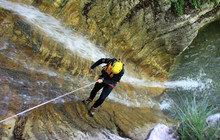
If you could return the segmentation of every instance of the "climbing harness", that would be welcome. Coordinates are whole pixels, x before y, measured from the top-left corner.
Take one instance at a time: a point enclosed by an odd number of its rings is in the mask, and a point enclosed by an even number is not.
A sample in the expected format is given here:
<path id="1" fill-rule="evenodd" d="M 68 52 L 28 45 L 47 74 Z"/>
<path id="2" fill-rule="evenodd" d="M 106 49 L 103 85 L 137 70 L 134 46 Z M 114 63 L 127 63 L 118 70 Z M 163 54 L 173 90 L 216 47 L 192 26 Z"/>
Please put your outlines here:
<path id="1" fill-rule="evenodd" d="M 10 117 L 0 121 L 0 123 L 2 123 L 10 119 L 23 114 L 34 109 L 49 103 L 53 101 L 68 95 L 75 92 L 88 87 L 96 83 L 97 82 L 94 82 L 85 86 L 72 91 L 64 94 L 65 95 L 62 95 L 50 100 L 38 105 L 28 109 L 24 111 L 14 115 Z"/>
<path id="2" fill-rule="evenodd" d="M 110 63 L 103 68 L 103 69 L 109 76 L 110 77 L 112 78 L 114 75 L 111 70 L 112 68 L 112 62 L 110 62 Z"/>

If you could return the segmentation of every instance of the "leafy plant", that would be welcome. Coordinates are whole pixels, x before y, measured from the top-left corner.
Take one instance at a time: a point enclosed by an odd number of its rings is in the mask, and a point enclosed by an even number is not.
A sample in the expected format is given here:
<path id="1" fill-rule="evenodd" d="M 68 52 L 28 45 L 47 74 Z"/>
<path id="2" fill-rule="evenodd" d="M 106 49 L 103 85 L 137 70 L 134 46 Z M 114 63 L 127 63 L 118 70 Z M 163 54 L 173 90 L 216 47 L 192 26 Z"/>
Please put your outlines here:
<path id="1" fill-rule="evenodd" d="M 207 2 L 210 2 L 210 0 L 188 0 L 189 3 L 196 8 L 199 7 Z M 214 2 L 219 0 L 212 0 Z"/>
<path id="2" fill-rule="evenodd" d="M 197 99 L 194 97 L 191 102 L 187 98 L 184 104 L 184 107 L 181 108 L 177 106 L 174 107 L 177 114 L 178 119 L 180 119 L 181 123 L 178 130 L 179 135 L 181 139 L 182 140 L 186 140 L 190 139 L 197 140 L 208 140 L 206 139 L 213 140 L 217 140 L 217 136 L 216 135 L 218 132 L 219 127 L 219 123 L 218 122 L 217 127 L 208 128 L 210 127 L 206 124 L 206 118 L 212 114 L 213 114 L 213 112 L 217 110 L 217 108 L 211 107 L 208 104 L 207 98 L 204 99 L 202 103 L 195 100 Z"/>
<path id="3" fill-rule="evenodd" d="M 183 10 L 184 0 L 168 0 L 170 3 L 174 5 L 174 9 L 175 13 L 177 13 L 178 16 L 183 14 Z"/>
<path id="4" fill-rule="evenodd" d="M 168 0 L 170 3 L 171 4 L 173 5 L 175 13 L 179 16 L 182 15 L 184 10 L 183 9 L 184 5 L 188 3 L 195 8 L 197 8 L 206 3 L 210 3 L 212 2 L 216 3 L 220 2 L 220 0 Z"/>

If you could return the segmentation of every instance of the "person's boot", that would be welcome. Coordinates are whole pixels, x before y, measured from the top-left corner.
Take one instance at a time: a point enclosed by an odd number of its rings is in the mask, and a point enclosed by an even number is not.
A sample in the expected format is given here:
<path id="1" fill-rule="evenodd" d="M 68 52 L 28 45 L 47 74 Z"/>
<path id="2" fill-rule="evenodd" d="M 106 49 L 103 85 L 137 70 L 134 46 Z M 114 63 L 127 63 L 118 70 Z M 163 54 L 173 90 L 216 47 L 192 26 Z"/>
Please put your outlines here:
<path id="1" fill-rule="evenodd" d="M 87 100 L 83 100 L 82 102 L 87 105 L 91 103 L 93 101 L 90 99 L 85 99 Z"/>
<path id="2" fill-rule="evenodd" d="M 95 108 L 93 107 L 92 106 L 88 112 L 88 113 L 92 118 L 94 116 Z"/>

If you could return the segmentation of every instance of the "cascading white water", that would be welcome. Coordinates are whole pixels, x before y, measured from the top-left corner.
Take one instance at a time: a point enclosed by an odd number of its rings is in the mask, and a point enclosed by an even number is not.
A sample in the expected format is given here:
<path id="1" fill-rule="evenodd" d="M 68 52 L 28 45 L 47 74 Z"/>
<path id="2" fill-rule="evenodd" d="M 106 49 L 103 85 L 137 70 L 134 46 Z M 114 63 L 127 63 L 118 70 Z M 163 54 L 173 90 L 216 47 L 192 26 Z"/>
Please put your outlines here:
<path id="1" fill-rule="evenodd" d="M 99 59 L 107 56 L 107 55 L 91 42 L 84 38 L 84 37 L 77 35 L 71 30 L 65 28 L 63 24 L 52 16 L 41 12 L 36 8 L 32 6 L 27 6 L 27 5 L 10 2 L 5 0 L 1 0 L 0 3 L 0 7 L 1 7 L 10 11 L 11 11 L 20 16 L 28 23 L 41 30 L 43 35 L 44 34 L 45 34 L 51 37 L 52 39 L 61 43 L 69 49 L 76 53 L 80 56 L 86 59 L 91 59 L 89 60 L 95 61 Z"/>
<path id="2" fill-rule="evenodd" d="M 124 81 L 130 82 L 128 83 L 135 84 L 141 86 L 151 87 L 168 88 L 175 88 L 179 87 L 188 90 L 186 89 L 190 89 L 200 87 L 202 88 L 204 85 L 201 81 L 197 80 L 195 80 L 188 78 L 183 79 L 185 80 L 168 81 L 160 82 L 156 81 L 152 81 L 145 79 L 139 79 L 131 77 L 126 77 L 125 76 Z"/>

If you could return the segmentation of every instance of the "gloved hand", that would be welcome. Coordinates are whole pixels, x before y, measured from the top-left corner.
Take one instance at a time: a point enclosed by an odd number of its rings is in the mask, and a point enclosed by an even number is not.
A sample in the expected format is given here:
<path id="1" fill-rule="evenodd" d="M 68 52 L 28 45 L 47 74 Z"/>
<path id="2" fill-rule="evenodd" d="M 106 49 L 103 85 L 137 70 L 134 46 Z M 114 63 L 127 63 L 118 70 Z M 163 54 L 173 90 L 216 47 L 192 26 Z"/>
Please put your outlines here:
<path id="1" fill-rule="evenodd" d="M 99 80 L 96 82 L 101 83 L 103 82 L 103 79 L 97 79 Z"/>

